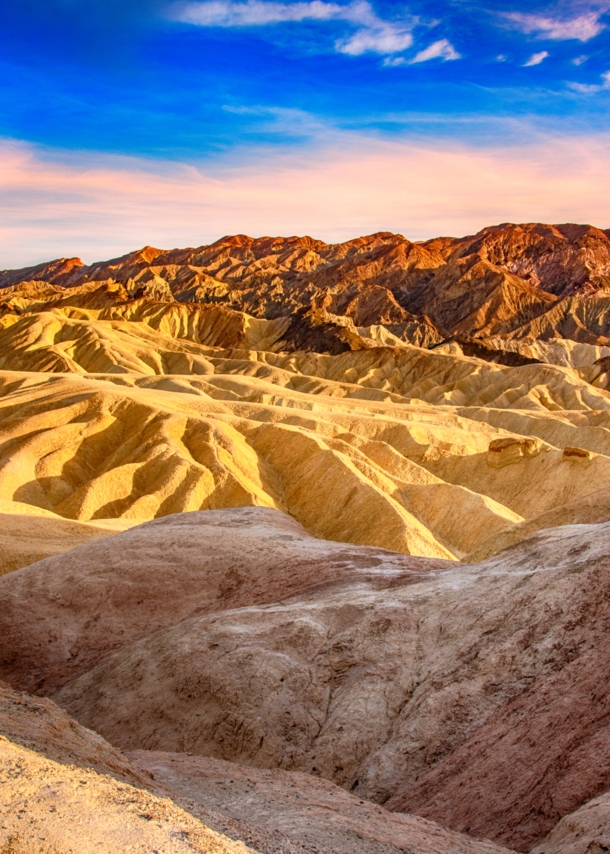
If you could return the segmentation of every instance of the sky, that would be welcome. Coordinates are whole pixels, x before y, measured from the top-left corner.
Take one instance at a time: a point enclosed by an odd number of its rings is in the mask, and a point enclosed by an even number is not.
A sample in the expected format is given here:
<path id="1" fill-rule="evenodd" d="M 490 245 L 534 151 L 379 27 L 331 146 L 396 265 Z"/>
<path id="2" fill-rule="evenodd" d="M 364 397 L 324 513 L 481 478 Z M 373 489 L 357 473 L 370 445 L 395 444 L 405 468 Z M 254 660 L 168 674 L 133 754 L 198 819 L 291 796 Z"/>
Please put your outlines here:
<path id="1" fill-rule="evenodd" d="M 209 243 L 227 234 L 307 234 L 333 242 L 377 231 L 394 231 L 414 240 L 473 233 L 485 226 L 505 221 L 586 222 L 610 228 L 610 1 L 464 0 L 349 0 L 166 0 L 0 0 L 0 270 L 78 254 L 87 262 L 119 255 L 147 244 L 168 248 Z"/>

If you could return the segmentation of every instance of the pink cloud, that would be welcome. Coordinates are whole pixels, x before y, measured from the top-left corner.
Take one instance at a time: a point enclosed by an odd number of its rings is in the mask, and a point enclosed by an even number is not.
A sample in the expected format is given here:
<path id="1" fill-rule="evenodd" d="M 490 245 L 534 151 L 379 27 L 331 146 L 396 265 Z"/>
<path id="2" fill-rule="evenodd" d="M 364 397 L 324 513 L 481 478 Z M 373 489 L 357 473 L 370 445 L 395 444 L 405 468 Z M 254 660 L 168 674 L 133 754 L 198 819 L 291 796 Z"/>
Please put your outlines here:
<path id="1" fill-rule="evenodd" d="M 25 265 L 60 256 L 79 255 L 88 261 L 115 256 L 148 243 L 163 248 L 204 244 L 228 233 L 271 234 L 309 234 L 332 242 L 380 230 L 398 231 L 413 239 L 472 233 L 487 225 L 503 221 L 589 222 L 604 227 L 610 226 L 610 148 L 605 137 L 544 138 L 520 147 L 477 148 L 437 142 L 387 141 L 339 132 L 328 140 L 325 148 L 261 152 L 231 169 L 223 163 L 196 166 L 172 162 L 44 151 L 17 142 L 0 143 L 0 268 Z"/>

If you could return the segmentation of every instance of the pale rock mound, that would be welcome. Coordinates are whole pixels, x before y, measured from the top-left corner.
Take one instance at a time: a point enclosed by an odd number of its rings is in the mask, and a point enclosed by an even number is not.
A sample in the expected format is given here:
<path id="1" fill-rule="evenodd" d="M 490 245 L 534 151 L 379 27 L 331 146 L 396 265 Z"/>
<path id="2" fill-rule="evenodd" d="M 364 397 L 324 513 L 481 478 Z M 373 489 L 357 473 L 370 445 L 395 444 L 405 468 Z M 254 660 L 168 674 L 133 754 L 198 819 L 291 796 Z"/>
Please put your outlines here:
<path id="1" fill-rule="evenodd" d="M 322 592 L 326 587 L 359 582 L 380 588 L 411 582 L 452 565 L 444 561 L 419 560 L 384 550 L 316 540 L 291 518 L 270 508 L 241 508 L 236 510 L 197 512 L 166 517 L 41 562 L 0 578 L 0 596 L 3 602 L 0 617 L 0 676 L 19 688 L 48 691 L 136 641 L 197 615 L 277 602 L 305 592 Z"/>
<path id="2" fill-rule="evenodd" d="M 610 849 L 610 792 L 592 800 L 575 812 L 561 820 L 542 843 L 534 848 L 531 854 L 603 854 Z"/>
<path id="3" fill-rule="evenodd" d="M 148 854 L 152 851 L 161 851 L 165 854 L 246 854 L 248 850 L 241 842 L 235 842 L 212 831 L 168 800 L 158 798 L 144 791 L 86 769 L 66 767 L 19 746 L 0 736 L 0 782 L 2 786 L 2 802 L 0 806 L 0 850 L 12 854 L 114 854 L 118 851 L 128 850 L 134 854 Z"/>
<path id="4" fill-rule="evenodd" d="M 610 524 L 575 525 L 543 532 L 476 566 L 427 562 L 388 553 L 315 541 L 271 509 L 247 509 L 163 519 L 71 553 L 85 567 L 87 551 L 97 555 L 71 605 L 68 595 L 73 569 L 62 579 L 50 559 L 1 579 L 0 588 L 5 600 L 28 604 L 22 618 L 14 608 L 2 629 L 3 672 L 16 683 L 31 678 L 79 720 L 124 749 L 150 749 L 206 755 L 254 767 L 309 772 L 334 782 L 359 796 L 423 815 L 455 829 L 524 849 L 546 835 L 555 822 L 610 785 L 610 763 L 591 763 L 586 757 L 605 754 L 605 692 L 596 693 L 590 684 L 605 667 L 610 594 Z M 149 539 L 158 553 L 157 566 L 145 552 L 142 581 L 157 576 L 159 597 L 125 596 L 141 570 L 103 592 L 136 559 L 136 548 Z M 213 561 L 224 570 L 198 573 L 207 518 Z M 98 583 L 100 592 L 90 598 L 101 615 L 93 625 L 81 603 Z M 539 729 L 521 773 L 517 774 L 532 727 Z M 189 540 L 197 557 L 189 558 Z"/>
<path id="5" fill-rule="evenodd" d="M 80 726 L 50 701 L 14 692 L 0 683 L 0 850 L 9 854 L 110 854 L 125 850 L 146 854 L 156 850 L 172 854 L 246 854 L 251 849 L 216 833 L 171 802 L 161 784 L 153 784 L 151 774 L 134 768 L 123 755 L 95 733 Z M 154 785 L 159 794 L 148 791 Z"/>
<path id="6" fill-rule="evenodd" d="M 141 772 L 128 762 L 124 755 L 96 733 L 80 725 L 49 699 L 32 696 L 26 693 L 14 691 L 5 683 L 0 682 L 0 734 L 15 745 L 19 745 L 59 764 L 89 769 L 103 775 L 111 776 L 122 782 L 145 788 L 151 785 L 150 774 Z"/>
<path id="7" fill-rule="evenodd" d="M 327 852 L 331 854 L 401 854 L 406 851 L 421 854 L 506 854 L 506 850 L 489 842 L 477 840 L 450 831 L 419 817 L 397 814 L 348 793 L 329 782 L 306 774 L 282 771 L 262 771 L 207 757 L 187 756 L 183 754 L 137 751 L 129 754 L 130 761 L 145 772 L 150 772 L 177 796 L 215 812 L 219 810 L 235 822 L 257 827 L 267 849 L 276 844 L 278 854 L 300 854 L 307 852 Z"/>

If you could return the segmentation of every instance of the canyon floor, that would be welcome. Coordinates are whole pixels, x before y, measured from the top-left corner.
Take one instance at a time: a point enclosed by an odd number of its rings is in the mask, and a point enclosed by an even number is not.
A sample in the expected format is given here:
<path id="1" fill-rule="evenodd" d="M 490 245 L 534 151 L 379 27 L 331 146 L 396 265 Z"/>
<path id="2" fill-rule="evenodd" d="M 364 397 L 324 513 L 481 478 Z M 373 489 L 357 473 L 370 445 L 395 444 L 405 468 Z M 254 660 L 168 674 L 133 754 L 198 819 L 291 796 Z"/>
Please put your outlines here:
<path id="1" fill-rule="evenodd" d="M 332 246 L 306 238 L 227 238 L 210 247 L 164 252 L 150 248 L 91 267 L 74 258 L 0 275 L 0 850 L 4 854 L 100 852 L 258 852 L 262 854 L 453 854 L 599 854 L 610 849 L 610 306 L 610 233 L 585 226 L 499 226 L 469 238 L 416 244 L 387 233 Z"/>

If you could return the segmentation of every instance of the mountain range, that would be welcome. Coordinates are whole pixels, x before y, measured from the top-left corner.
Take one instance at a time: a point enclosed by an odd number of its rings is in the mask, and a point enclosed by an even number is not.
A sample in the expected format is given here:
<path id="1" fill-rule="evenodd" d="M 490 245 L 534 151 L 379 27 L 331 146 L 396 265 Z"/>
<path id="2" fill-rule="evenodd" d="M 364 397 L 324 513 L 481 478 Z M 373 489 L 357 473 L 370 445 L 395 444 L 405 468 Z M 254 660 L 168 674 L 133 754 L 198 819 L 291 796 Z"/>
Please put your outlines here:
<path id="1" fill-rule="evenodd" d="M 89 266 L 75 257 L 0 273 L 0 602 L 0 850 L 4 854 L 114 853 L 211 854 L 599 854 L 610 849 L 610 698 L 605 677 L 609 636 L 610 494 L 610 231 L 581 225 L 504 224 L 468 237 L 414 242 L 385 232 L 333 245 L 309 238 L 228 237 L 197 249 L 145 249 Z"/>
<path id="2" fill-rule="evenodd" d="M 17 306 L 21 300 L 64 301 L 68 293 L 90 302 L 95 284 L 121 284 L 116 301 L 146 298 L 159 301 L 221 306 L 269 321 L 285 321 L 278 348 L 333 353 L 363 347 L 404 342 L 430 348 L 452 339 L 472 348 L 506 349 L 500 342 L 562 338 L 584 343 L 608 345 L 610 330 L 606 301 L 610 290 L 610 231 L 575 225 L 533 225 L 498 225 L 466 239 L 441 238 L 414 244 L 400 235 L 381 233 L 331 246 L 310 238 L 251 238 L 241 235 L 224 238 L 211 245 L 192 249 L 164 251 L 148 247 L 112 261 L 86 265 L 78 258 L 62 259 L 34 267 L 0 272 L 4 305 Z"/>

